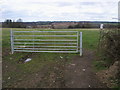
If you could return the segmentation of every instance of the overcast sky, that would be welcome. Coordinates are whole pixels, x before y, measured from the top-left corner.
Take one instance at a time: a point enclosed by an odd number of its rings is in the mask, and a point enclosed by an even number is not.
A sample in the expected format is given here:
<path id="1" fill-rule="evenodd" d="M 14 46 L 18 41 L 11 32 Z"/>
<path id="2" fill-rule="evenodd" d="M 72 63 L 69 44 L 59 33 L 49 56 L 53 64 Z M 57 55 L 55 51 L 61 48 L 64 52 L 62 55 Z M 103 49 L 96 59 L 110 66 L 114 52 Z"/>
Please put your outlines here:
<path id="1" fill-rule="evenodd" d="M 3 21 L 6 19 L 11 19 L 16 21 L 16 20 L 20 18 L 23 19 L 24 22 L 29 21 L 118 21 L 115 19 L 111 19 L 113 18 L 117 18 L 118 16 L 118 1 L 120 1 L 120 0 L 0 0 L 0 11 L 2 11 L 2 18 L 0 18 L 1 21 Z"/>

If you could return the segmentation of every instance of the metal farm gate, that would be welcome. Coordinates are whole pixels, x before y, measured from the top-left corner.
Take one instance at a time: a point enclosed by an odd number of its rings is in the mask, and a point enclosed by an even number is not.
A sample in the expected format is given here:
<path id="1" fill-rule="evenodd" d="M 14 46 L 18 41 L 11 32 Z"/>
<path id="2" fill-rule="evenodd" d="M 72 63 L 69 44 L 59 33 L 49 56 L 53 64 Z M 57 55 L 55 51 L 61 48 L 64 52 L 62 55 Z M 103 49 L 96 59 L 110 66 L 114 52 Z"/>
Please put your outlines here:
<path id="1" fill-rule="evenodd" d="M 23 31 L 19 30 L 15 31 L 11 30 L 11 45 L 12 55 L 15 52 L 49 52 L 66 53 L 76 53 L 80 52 L 80 56 L 82 56 L 82 32 L 76 31 L 55 31 L 51 30 L 47 31 L 46 30 L 42 31 L 35 30 L 33 31 L 31 30 L 27 31 Z"/>

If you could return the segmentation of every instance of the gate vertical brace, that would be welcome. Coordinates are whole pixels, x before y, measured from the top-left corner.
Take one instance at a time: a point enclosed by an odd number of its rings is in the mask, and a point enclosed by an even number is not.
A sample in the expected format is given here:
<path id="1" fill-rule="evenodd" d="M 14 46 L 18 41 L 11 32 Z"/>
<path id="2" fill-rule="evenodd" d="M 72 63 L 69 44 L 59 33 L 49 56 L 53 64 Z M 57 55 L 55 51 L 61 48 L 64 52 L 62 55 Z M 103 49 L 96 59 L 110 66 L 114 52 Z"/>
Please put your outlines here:
<path id="1" fill-rule="evenodd" d="M 79 51 L 79 30 L 77 33 L 77 54 Z"/>
<path id="2" fill-rule="evenodd" d="M 13 37 L 14 39 L 13 34 L 13 32 L 11 28 L 10 32 L 11 34 L 10 38 L 11 36 L 11 49 L 12 55 L 14 52 L 14 42 Z"/>
<path id="3" fill-rule="evenodd" d="M 35 31 L 34 29 L 33 36 L 33 51 L 35 51 L 35 40 L 34 42 L 35 38 Z"/>
<path id="4" fill-rule="evenodd" d="M 80 32 L 80 56 L 82 56 L 82 32 Z"/>

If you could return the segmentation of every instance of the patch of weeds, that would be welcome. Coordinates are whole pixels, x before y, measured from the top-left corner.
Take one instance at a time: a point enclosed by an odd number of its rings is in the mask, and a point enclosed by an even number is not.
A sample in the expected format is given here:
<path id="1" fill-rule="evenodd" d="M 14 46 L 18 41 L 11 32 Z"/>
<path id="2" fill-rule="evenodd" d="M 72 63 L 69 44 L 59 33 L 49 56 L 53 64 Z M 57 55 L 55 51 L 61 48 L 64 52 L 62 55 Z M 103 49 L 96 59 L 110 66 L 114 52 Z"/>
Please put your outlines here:
<path id="1" fill-rule="evenodd" d="M 41 87 L 44 88 L 42 87 L 47 88 L 45 87 L 49 88 L 52 88 L 65 87 L 64 81 L 65 83 L 64 78 L 64 74 L 65 64 L 67 63 L 67 59 L 65 58 L 67 58 L 67 54 L 62 55 L 64 54 L 58 54 L 56 59 L 58 60 L 54 60 L 56 61 L 51 63 L 52 64 L 47 65 L 47 70 L 46 68 L 47 72 L 44 72 L 44 75 L 42 79 L 42 82 L 38 83 L 37 86 L 37 87 Z"/>
<path id="2" fill-rule="evenodd" d="M 78 53 L 73 54 L 69 53 L 68 55 L 67 53 L 64 57 L 64 59 L 66 64 L 70 64 L 72 59 L 73 59 L 74 56 L 79 55 Z"/>
<path id="3" fill-rule="evenodd" d="M 95 71 L 99 71 L 103 70 L 108 69 L 111 64 L 113 61 L 114 60 L 109 59 L 103 55 L 105 54 L 103 53 L 99 54 L 101 53 L 96 53 L 97 59 L 93 61 L 93 66 L 95 67 Z"/>
<path id="4" fill-rule="evenodd" d="M 112 84 L 113 83 L 119 84 L 119 80 L 117 78 L 111 77 L 108 79 L 111 80 Z"/>
<path id="5" fill-rule="evenodd" d="M 110 58 L 107 57 L 107 54 L 105 57 L 105 53 L 103 53 L 99 55 L 99 59 L 103 61 L 108 67 L 111 66 L 114 62 L 114 60 Z"/>
<path id="6" fill-rule="evenodd" d="M 94 61 L 93 64 L 95 68 L 95 70 L 96 72 L 107 69 L 108 68 L 105 63 L 104 61 Z"/>
<path id="7" fill-rule="evenodd" d="M 109 80 L 113 85 L 112 88 L 119 88 L 119 79 L 114 77 L 110 77 Z"/>

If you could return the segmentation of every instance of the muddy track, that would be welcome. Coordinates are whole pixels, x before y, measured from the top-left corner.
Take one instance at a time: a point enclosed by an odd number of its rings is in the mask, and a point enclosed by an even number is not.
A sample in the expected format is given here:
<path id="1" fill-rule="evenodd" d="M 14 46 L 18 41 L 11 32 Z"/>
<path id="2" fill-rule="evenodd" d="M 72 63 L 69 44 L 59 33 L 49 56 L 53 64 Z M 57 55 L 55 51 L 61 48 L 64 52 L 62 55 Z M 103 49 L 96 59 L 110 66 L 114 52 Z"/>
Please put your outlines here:
<path id="1" fill-rule="evenodd" d="M 40 71 L 31 75 L 26 78 L 26 80 L 19 82 L 20 83 L 16 85 L 16 87 L 20 87 L 35 88 L 106 88 L 106 85 L 102 83 L 98 80 L 96 75 L 94 71 L 93 70 L 92 62 L 95 58 L 94 52 L 86 50 L 84 50 L 84 56 L 80 57 L 79 55 L 74 56 L 72 59 L 71 63 L 66 63 L 66 59 L 65 58 L 58 61 L 57 59 L 56 62 L 52 63 L 49 64 L 44 66 L 44 68 L 40 69 Z"/>
<path id="2" fill-rule="evenodd" d="M 67 60 L 63 60 L 59 61 L 56 65 L 54 63 L 54 68 L 51 68 L 48 73 L 50 74 L 44 76 L 46 77 L 43 77 L 47 79 L 43 79 L 43 81 L 47 81 L 47 83 L 44 83 L 44 88 L 47 84 L 47 87 L 52 88 L 107 88 L 105 84 L 101 83 L 98 79 L 93 69 L 92 62 L 95 58 L 94 52 L 86 50 L 84 50 L 84 56 L 80 57 L 79 55 L 74 56 L 72 60 L 69 64 L 65 62 Z M 43 87 L 42 85 L 41 87 Z"/>
<path id="3" fill-rule="evenodd" d="M 82 57 L 78 56 L 79 55 L 73 57 L 71 64 L 67 65 L 66 66 L 65 77 L 66 87 L 71 88 L 106 88 L 106 85 L 100 82 L 97 77 L 93 69 L 94 69 L 92 65 L 92 61 L 95 59 L 95 55 L 94 55 L 95 53 L 91 51 L 85 50 L 84 51 L 84 55 Z"/>

